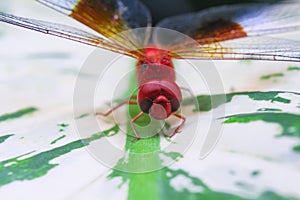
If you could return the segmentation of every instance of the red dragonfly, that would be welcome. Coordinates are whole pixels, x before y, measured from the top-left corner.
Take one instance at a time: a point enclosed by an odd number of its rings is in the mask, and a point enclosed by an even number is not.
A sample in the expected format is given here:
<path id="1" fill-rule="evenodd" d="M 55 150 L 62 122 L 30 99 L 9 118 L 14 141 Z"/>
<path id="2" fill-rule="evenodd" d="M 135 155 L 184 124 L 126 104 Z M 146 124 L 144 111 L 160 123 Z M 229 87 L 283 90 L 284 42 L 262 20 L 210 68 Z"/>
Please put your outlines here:
<path id="1" fill-rule="evenodd" d="M 134 122 L 144 114 L 148 114 L 152 117 L 159 120 L 165 119 L 172 115 L 182 120 L 170 136 L 175 135 L 184 124 L 186 118 L 175 112 L 179 109 L 182 98 L 181 90 L 175 82 L 175 72 L 172 59 L 204 59 L 241 60 L 246 59 L 300 62 L 300 42 L 275 38 L 267 37 L 269 35 L 300 30 L 300 4 L 252 4 L 225 6 L 213 8 L 198 12 L 167 18 L 156 25 L 160 27 L 173 30 L 183 33 L 197 42 L 189 42 L 189 40 L 181 40 L 171 44 L 163 41 L 164 49 L 154 42 L 155 32 L 151 32 L 151 16 L 146 6 L 137 0 L 36 0 L 39 2 L 67 15 L 84 24 L 99 34 L 98 35 L 65 25 L 20 17 L 0 12 L 0 21 L 37 31 L 120 53 L 137 59 L 136 70 L 139 90 L 137 96 L 125 101 L 102 115 L 108 115 L 115 109 L 124 104 L 138 104 L 142 111 L 129 122 L 137 139 L 141 139 L 134 126 Z M 133 31 L 123 35 L 123 31 L 146 27 L 143 38 L 136 36 Z"/>

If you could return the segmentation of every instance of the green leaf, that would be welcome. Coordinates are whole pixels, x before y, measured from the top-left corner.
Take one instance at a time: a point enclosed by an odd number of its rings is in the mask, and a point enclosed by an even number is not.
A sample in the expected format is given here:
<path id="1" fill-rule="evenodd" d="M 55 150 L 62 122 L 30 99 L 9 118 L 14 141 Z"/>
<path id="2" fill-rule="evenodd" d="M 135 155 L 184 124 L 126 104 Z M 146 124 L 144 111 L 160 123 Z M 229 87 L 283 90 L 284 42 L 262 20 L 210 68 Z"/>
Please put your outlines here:
<path id="1" fill-rule="evenodd" d="M 299 71 L 300 69 L 300 67 L 294 66 L 289 66 L 287 69 L 287 71 Z"/>
<path id="2" fill-rule="evenodd" d="M 4 142 L 10 137 L 14 135 L 15 134 L 7 134 L 9 135 L 0 136 L 0 144 Z"/>
<path id="3" fill-rule="evenodd" d="M 14 119 L 22 117 L 22 116 L 30 114 L 38 110 L 37 108 L 33 107 L 27 107 L 29 108 L 24 108 L 16 111 L 12 113 L 7 113 L 0 116 L 0 122 Z"/>
<path id="4" fill-rule="evenodd" d="M 258 113 L 254 113 L 242 114 L 227 116 L 226 115 L 224 123 L 226 124 L 235 123 L 248 123 L 258 121 L 262 121 L 270 123 L 275 123 L 281 126 L 282 130 L 280 134 L 280 136 L 300 137 L 300 115 L 288 113 L 272 113 L 268 112 L 264 113 L 260 112 Z"/>
<path id="5" fill-rule="evenodd" d="M 115 134 L 119 132 L 119 128 L 117 125 L 105 131 L 93 134 L 91 137 L 84 139 L 71 142 L 59 147 L 57 147 L 47 151 L 41 152 L 23 159 L 21 158 L 26 155 L 30 155 L 35 152 L 30 152 L 26 154 L 19 156 L 6 160 L 0 162 L 0 186 L 2 186 L 10 183 L 16 181 L 32 180 L 41 177 L 45 175 L 52 169 L 58 166 L 58 164 L 51 164 L 50 161 L 61 156 L 71 152 L 76 149 L 79 149 L 90 144 L 90 143 L 94 141 L 110 135 L 111 132 L 115 133 Z"/>
<path id="6" fill-rule="evenodd" d="M 251 99 L 257 101 L 267 101 L 273 103 L 282 103 L 287 104 L 291 102 L 291 99 L 286 98 L 279 96 L 282 94 L 292 94 L 300 96 L 300 94 L 295 92 L 273 91 L 262 92 L 260 91 L 255 91 L 251 92 L 239 92 L 224 94 L 204 95 L 200 95 L 196 97 L 197 102 L 195 103 L 192 98 L 184 99 L 182 104 L 185 106 L 192 105 L 196 105 L 195 112 L 204 111 L 209 111 L 222 105 L 226 103 L 227 103 L 231 102 L 234 97 L 242 96 L 246 96 Z"/>
<path id="7" fill-rule="evenodd" d="M 260 77 L 261 80 L 268 80 L 272 78 L 278 77 L 282 77 L 285 75 L 282 73 L 276 73 L 272 74 L 266 75 Z"/>

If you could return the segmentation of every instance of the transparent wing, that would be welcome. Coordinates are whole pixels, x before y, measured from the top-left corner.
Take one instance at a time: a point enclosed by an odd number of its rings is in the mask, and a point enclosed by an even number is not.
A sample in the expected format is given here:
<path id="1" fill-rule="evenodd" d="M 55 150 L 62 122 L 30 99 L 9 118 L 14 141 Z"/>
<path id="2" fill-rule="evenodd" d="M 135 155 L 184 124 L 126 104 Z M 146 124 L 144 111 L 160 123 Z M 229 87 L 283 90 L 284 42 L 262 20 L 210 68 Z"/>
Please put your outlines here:
<path id="1" fill-rule="evenodd" d="M 39 20 L 25 18 L 12 15 L 0 12 L 0 21 L 15 25 L 29 29 L 47 34 L 52 35 L 71 40 L 79 42 L 101 48 L 131 56 L 132 58 L 137 56 L 132 53 L 128 52 L 128 50 L 120 46 L 110 42 L 109 40 L 94 35 L 73 27 L 55 23 L 47 22 Z"/>
<path id="2" fill-rule="evenodd" d="M 187 39 L 173 40 L 161 40 L 158 36 L 154 35 L 157 43 L 162 43 L 168 46 L 175 54 L 191 58 L 206 59 L 210 58 L 215 59 L 247 59 L 251 57 L 253 59 L 260 59 L 275 60 L 279 58 L 285 60 L 299 61 L 299 56 L 295 49 L 299 49 L 299 43 L 287 40 L 283 40 L 267 38 L 260 38 L 261 36 L 286 32 L 300 30 L 300 4 L 253 4 L 249 5 L 242 5 L 224 6 L 213 8 L 195 13 L 168 18 L 159 23 L 157 26 L 175 30 L 185 34 L 195 41 Z"/>
<path id="3" fill-rule="evenodd" d="M 244 37 L 246 38 L 241 38 L 224 41 L 219 42 L 211 44 L 194 46 L 194 47 L 179 51 L 171 51 L 172 57 L 180 59 L 184 58 L 191 59 L 211 59 L 234 60 L 268 60 L 287 61 L 300 62 L 300 42 L 296 41 L 276 38 L 262 37 Z"/>
<path id="4" fill-rule="evenodd" d="M 137 36 L 127 31 L 134 28 L 149 27 L 151 24 L 151 15 L 147 8 L 142 3 L 137 0 L 36 0 L 39 2 L 44 4 L 69 16 L 86 25 L 106 37 L 111 39 L 119 45 L 129 49 L 138 48 L 146 43 L 149 38 L 150 30 L 146 29 L 144 33 Z M 120 34 L 126 30 L 126 34 Z"/>

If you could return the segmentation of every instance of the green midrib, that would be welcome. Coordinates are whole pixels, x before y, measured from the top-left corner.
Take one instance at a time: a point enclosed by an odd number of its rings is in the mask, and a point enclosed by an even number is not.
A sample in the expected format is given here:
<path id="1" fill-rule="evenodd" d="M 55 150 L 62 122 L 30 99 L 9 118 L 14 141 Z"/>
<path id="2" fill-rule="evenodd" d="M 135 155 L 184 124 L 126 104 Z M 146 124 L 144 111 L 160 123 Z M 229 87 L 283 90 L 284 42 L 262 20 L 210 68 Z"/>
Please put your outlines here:
<path id="1" fill-rule="evenodd" d="M 161 177 L 160 170 L 155 171 L 147 173 L 132 174 L 131 172 L 130 176 L 128 196 L 128 200 L 137 200 L 135 199 L 151 200 L 160 199 L 159 190 L 158 185 L 160 177 Z M 155 136 L 148 139 L 144 139 L 134 143 L 131 142 L 131 137 L 128 137 L 126 147 L 132 152 L 138 153 L 153 152 L 153 150 L 160 150 L 160 141 L 159 136 Z M 142 159 L 136 159 L 132 160 L 129 158 L 129 165 L 141 166 L 149 164 L 160 163 L 159 154 L 154 155 L 150 161 L 152 163 L 144 163 Z"/>
<path id="2" fill-rule="evenodd" d="M 132 138 L 133 133 L 129 124 L 127 127 L 127 135 L 125 149 L 130 152 L 128 160 L 128 167 L 132 169 L 135 168 L 142 168 L 147 165 L 152 165 L 154 166 L 161 165 L 161 161 L 159 156 L 160 148 L 160 138 L 158 134 L 146 139 L 142 139 L 138 141 L 132 142 L 133 136 Z M 160 199 L 160 193 L 158 184 L 161 176 L 161 170 L 156 170 L 156 171 L 145 173 L 132 173 L 120 172 L 125 176 L 129 178 L 128 193 L 128 200 L 135 200 L 139 199 L 148 200 L 153 200 Z M 131 80 L 129 84 L 129 91 L 133 91 L 137 87 L 135 74 L 132 74 Z M 129 110 L 132 117 L 138 114 L 140 111 L 137 105 L 130 105 Z M 147 161 L 134 157 L 135 153 L 144 156 L 141 154 L 146 154 L 151 152 L 151 158 L 147 157 Z M 136 125 L 144 125 L 145 121 L 149 121 L 148 115 L 144 115 L 141 120 L 136 121 Z M 142 132 L 138 134 L 142 136 Z"/>

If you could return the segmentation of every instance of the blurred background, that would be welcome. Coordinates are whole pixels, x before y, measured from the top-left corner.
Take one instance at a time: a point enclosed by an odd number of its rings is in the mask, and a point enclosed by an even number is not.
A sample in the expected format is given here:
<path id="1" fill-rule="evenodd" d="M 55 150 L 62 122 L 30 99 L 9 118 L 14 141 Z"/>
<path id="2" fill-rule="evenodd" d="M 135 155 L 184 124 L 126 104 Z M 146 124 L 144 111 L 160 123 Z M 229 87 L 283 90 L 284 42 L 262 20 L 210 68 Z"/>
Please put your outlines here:
<path id="1" fill-rule="evenodd" d="M 198 11 L 206 8 L 214 6 L 231 4 L 244 3 L 273 3 L 283 1 L 281 0 L 242 0 L 244 1 L 236 0 L 207 0 L 203 1 L 195 0 L 174 0 L 170 1 L 166 0 L 141 0 L 143 3 L 147 5 L 150 10 L 151 11 L 154 24 L 158 22 L 165 17 L 177 15 L 185 13 Z"/>
<path id="2" fill-rule="evenodd" d="M 38 108 L 38 112 L 16 119 L 0 122 L 0 137 L 9 136 L 0 146 L 0 199 L 7 199 L 98 199 L 126 199 L 131 184 L 124 184 L 124 179 L 118 177 L 108 180 L 109 169 L 96 160 L 84 149 L 70 149 L 69 144 L 78 139 L 73 113 L 73 91 L 77 76 L 81 67 L 94 48 L 89 46 L 0 23 L 0 93 L 4 94 L 0 100 L 0 116 L 31 106 Z M 165 197 L 173 197 L 181 200 L 191 193 L 191 199 L 220 200 L 230 199 L 241 200 L 291 200 L 300 199 L 299 185 L 300 175 L 300 167 L 299 152 L 295 151 L 295 147 L 300 148 L 299 131 L 300 103 L 299 83 L 300 67 L 298 63 L 251 61 L 214 61 L 227 92 L 238 91 L 290 91 L 279 95 L 268 101 L 255 100 L 246 95 L 238 95 L 226 104 L 226 115 L 243 114 L 260 114 L 261 109 L 273 109 L 272 117 L 287 113 L 292 113 L 295 121 L 274 117 L 273 124 L 262 120 L 243 124 L 239 123 L 224 125 L 223 135 L 213 153 L 203 160 L 198 159 L 199 145 L 169 168 L 184 173 L 167 188 L 163 188 L 161 194 Z M 241 1 L 235 0 L 142 0 L 151 10 L 154 24 L 166 17 L 197 11 L 213 6 L 238 3 L 265 2 L 280 2 L 280 0 Z M 22 16 L 67 24 L 73 26 L 85 28 L 74 20 L 52 10 L 32 0 L 1 0 L 0 11 L 7 12 Z M 284 130 L 288 133 L 298 131 L 298 137 L 287 136 L 279 137 Z M 26 154 L 26 163 L 20 159 L 13 163 L 10 159 Z M 156 180 L 162 181 L 152 188 L 162 188 L 166 176 Z M 202 123 L 209 123 L 206 113 L 202 111 L 201 116 Z M 113 53 L 100 49 L 103 57 Z M 136 182 L 141 187 L 133 191 L 144 188 L 144 182 Z M 62 130 L 59 124 L 70 125 Z M 293 35 L 299 41 L 299 32 Z M 59 152 L 55 155 L 56 149 L 65 149 Z M 282 75 L 272 78 L 273 74 Z M 260 77 L 272 77 L 264 80 Z M 194 177 L 188 179 L 187 174 Z M 87 75 L 87 79 L 94 78 Z M 286 38 L 292 39 L 289 34 Z M 173 188 L 172 193 L 167 193 Z M 177 194 L 182 194 L 182 198 Z"/>

